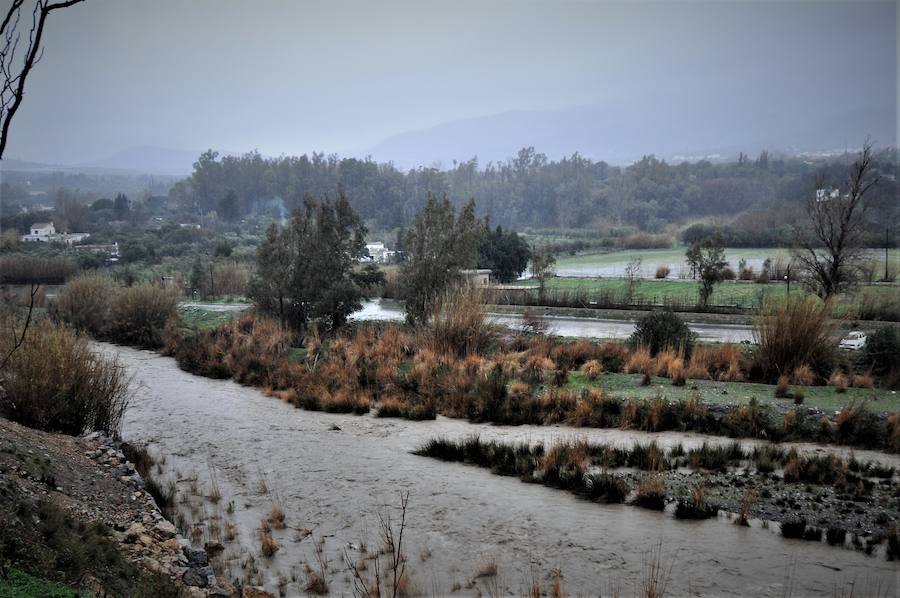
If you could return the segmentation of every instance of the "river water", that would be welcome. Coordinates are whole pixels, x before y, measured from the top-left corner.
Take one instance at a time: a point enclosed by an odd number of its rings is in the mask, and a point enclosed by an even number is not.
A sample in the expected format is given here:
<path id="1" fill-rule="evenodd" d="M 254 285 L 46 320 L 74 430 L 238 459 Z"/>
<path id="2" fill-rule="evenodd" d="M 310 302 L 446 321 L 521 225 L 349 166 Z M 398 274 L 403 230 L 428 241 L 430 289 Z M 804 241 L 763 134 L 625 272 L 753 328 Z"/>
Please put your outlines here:
<path id="1" fill-rule="evenodd" d="M 288 529 L 272 532 L 281 548 L 272 559 L 256 558 L 270 590 L 280 572 L 288 577 L 308 563 L 315 568 L 314 541 L 324 538 L 332 595 L 349 595 L 352 587 L 341 558 L 345 551 L 355 561 L 360 541 L 377 548 L 378 513 L 395 512 L 400 491 L 410 492 L 408 522 L 404 542 L 413 583 L 424 594 L 446 595 L 458 584 L 464 588 L 480 566 L 492 560 L 498 564 L 497 588 L 500 594 L 525 595 L 529 579 L 543 580 L 554 568 L 560 570 L 566 591 L 572 595 L 607 594 L 636 595 L 651 550 L 660 545 L 664 568 L 671 567 L 668 595 L 748 596 L 835 596 L 854 585 L 856 595 L 895 595 L 900 587 L 900 569 L 895 563 L 819 543 L 781 539 L 776 526 L 741 528 L 723 517 L 701 522 L 678 521 L 670 515 L 623 505 L 597 505 L 561 491 L 491 474 L 488 470 L 415 456 L 409 453 L 431 436 L 458 437 L 476 433 L 484 437 L 531 441 L 570 437 L 629 444 L 636 439 L 695 444 L 706 437 L 690 434 L 658 434 L 552 427 L 475 425 L 445 418 L 423 422 L 307 412 L 232 382 L 195 377 L 179 370 L 172 359 L 135 349 L 99 344 L 99 351 L 116 355 L 135 380 L 135 393 L 122 428 L 125 440 L 148 442 L 151 453 L 167 457 L 161 471 L 185 492 L 188 478 L 196 476 L 205 488 L 214 474 L 223 498 L 216 507 L 206 500 L 201 509 L 211 513 L 232 504 L 238 539 L 224 552 L 235 576 L 240 578 L 240 559 L 259 552 L 259 523 L 275 501 L 285 510 Z M 287 586 L 288 595 L 300 595 L 303 575 Z M 898 466 L 896 457 L 880 456 Z M 484 594 L 498 591 L 481 586 Z M 873 456 L 858 450 L 861 459 Z M 305 539 L 299 529 L 311 530 Z M 473 595 L 475 588 L 457 594 Z"/>
<path id="2" fill-rule="evenodd" d="M 626 320 L 553 316 L 540 316 L 540 320 L 547 326 L 547 333 L 563 337 L 601 338 L 606 339 L 626 339 L 634 332 L 635 324 L 633 320 Z M 700 340 L 710 342 L 734 342 L 753 341 L 752 327 L 744 325 L 689 323 L 691 330 L 695 332 Z M 361 320 L 400 321 L 404 319 L 403 308 L 397 302 L 382 300 L 366 301 L 361 310 L 353 314 L 352 319 Z M 488 313 L 487 318 L 494 323 L 515 330 L 522 329 L 524 322 L 523 315 Z"/>

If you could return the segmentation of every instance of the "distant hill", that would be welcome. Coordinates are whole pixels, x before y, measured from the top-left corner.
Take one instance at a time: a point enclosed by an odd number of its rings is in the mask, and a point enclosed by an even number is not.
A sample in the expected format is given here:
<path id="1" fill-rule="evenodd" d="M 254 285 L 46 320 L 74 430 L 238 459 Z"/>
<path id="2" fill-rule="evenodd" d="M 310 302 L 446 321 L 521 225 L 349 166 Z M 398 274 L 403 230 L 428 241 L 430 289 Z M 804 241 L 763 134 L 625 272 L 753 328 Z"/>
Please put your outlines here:
<path id="1" fill-rule="evenodd" d="M 194 163 L 203 151 L 165 148 L 150 146 L 135 146 L 121 150 L 101 159 L 73 164 L 49 164 L 11 159 L 5 159 L 0 162 L 0 169 L 11 172 L 55 172 L 118 175 L 140 175 L 144 174 L 178 176 L 187 176 L 192 172 Z M 233 152 L 221 152 L 228 155 Z"/>
<path id="2" fill-rule="evenodd" d="M 516 111 L 444 123 L 431 128 L 393 135 L 370 149 L 370 154 L 378 161 L 392 161 L 400 167 L 407 168 L 438 163 L 448 168 L 454 160 L 467 160 L 477 155 L 481 166 L 490 161 L 505 161 L 523 147 L 532 146 L 552 159 L 578 152 L 582 155 L 614 164 L 626 164 L 652 153 L 661 158 L 732 158 L 742 151 L 752 155 L 764 149 L 792 154 L 858 148 L 868 135 L 879 146 L 896 145 L 897 112 L 895 106 L 876 106 L 837 113 L 823 113 L 816 106 L 766 107 L 750 110 L 727 105 L 698 102 L 680 106 L 668 106 L 663 96 L 629 104 L 591 105 L 553 111 Z"/>

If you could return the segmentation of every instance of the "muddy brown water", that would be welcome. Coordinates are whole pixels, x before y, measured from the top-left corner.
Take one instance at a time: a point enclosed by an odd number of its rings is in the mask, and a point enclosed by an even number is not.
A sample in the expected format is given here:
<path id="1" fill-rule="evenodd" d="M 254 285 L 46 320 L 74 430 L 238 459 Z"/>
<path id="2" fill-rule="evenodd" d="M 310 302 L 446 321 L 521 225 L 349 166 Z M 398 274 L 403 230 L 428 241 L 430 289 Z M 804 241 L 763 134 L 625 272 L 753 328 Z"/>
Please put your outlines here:
<path id="1" fill-rule="evenodd" d="M 455 438 L 477 433 L 486 438 L 533 441 L 575 437 L 622 444 L 655 439 L 664 445 L 682 441 L 686 446 L 723 439 L 680 433 L 651 434 L 613 430 L 591 430 L 555 427 L 477 425 L 445 418 L 424 422 L 319 413 L 296 409 L 251 387 L 193 376 L 178 369 L 173 359 L 129 348 L 98 344 L 99 351 L 115 355 L 134 378 L 135 392 L 122 429 L 125 440 L 148 442 L 152 453 L 166 456 L 162 472 L 185 492 L 185 480 L 196 475 L 207 489 L 213 471 L 223 498 L 217 507 L 205 500 L 209 512 L 233 503 L 238 537 L 226 550 L 233 576 L 240 577 L 240 558 L 253 553 L 269 588 L 274 589 L 279 573 L 300 578 L 287 586 L 288 595 L 302 594 L 303 562 L 315 566 L 314 541 L 324 537 L 332 595 L 350 595 L 351 585 L 342 554 L 357 560 L 361 541 L 373 552 L 378 548 L 378 513 L 397 513 L 398 492 L 410 491 L 406 544 L 409 570 L 416 588 L 424 594 L 446 595 L 459 583 L 458 596 L 481 592 L 522 595 L 533 578 L 549 589 L 548 575 L 557 568 L 570 595 L 637 594 L 653 549 L 660 546 L 670 595 L 749 596 L 843 596 L 853 587 L 856 595 L 897 595 L 900 588 L 900 565 L 820 543 L 781 539 L 774 524 L 768 529 L 756 521 L 750 529 L 737 526 L 724 516 L 701 522 L 678 521 L 670 515 L 627 506 L 595 504 L 561 491 L 491 474 L 488 470 L 415 456 L 409 452 L 434 435 Z M 274 501 L 286 512 L 288 529 L 273 531 L 280 549 L 272 559 L 259 558 L 258 527 Z M 480 566 L 493 559 L 499 567 L 495 585 L 483 577 L 473 589 L 464 589 Z M 896 457 L 857 451 L 856 456 L 900 465 Z M 815 445 L 797 445 L 804 451 L 825 450 Z M 300 528 L 313 533 L 301 540 Z"/>

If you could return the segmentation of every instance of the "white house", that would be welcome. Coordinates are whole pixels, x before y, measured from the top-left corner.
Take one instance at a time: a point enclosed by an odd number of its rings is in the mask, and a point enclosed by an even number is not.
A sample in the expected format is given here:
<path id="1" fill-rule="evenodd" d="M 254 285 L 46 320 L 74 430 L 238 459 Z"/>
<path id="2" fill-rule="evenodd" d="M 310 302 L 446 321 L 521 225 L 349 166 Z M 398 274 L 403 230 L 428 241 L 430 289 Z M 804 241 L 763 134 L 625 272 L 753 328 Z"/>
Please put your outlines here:
<path id="1" fill-rule="evenodd" d="M 487 287 L 490 283 L 490 278 L 492 271 L 489 269 L 467 269 L 460 272 L 466 281 L 476 286 Z"/>
<path id="2" fill-rule="evenodd" d="M 88 238 L 90 233 L 57 233 L 54 225 L 51 221 L 50 223 L 33 223 L 28 234 L 21 237 L 22 242 L 56 242 L 63 243 L 70 247 Z"/>
<path id="3" fill-rule="evenodd" d="M 53 222 L 47 223 L 40 222 L 32 224 L 29 234 L 22 236 L 22 242 L 49 242 L 52 236 L 55 236 L 56 232 Z"/>
<path id="4" fill-rule="evenodd" d="M 374 241 L 376 242 L 366 243 L 366 249 L 368 254 L 371 258 L 371 261 L 379 263 L 388 263 L 396 253 L 395 251 L 387 249 L 383 242 L 379 241 Z"/>

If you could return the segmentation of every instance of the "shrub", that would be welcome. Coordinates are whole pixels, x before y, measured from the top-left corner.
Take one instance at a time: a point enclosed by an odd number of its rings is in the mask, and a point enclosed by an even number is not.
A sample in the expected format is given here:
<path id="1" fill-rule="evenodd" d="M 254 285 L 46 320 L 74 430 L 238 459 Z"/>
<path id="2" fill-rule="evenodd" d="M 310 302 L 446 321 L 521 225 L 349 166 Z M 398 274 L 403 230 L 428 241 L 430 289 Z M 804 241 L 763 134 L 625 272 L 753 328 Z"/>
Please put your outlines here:
<path id="1" fill-rule="evenodd" d="M 872 375 L 868 373 L 857 373 L 852 376 L 852 386 L 858 388 L 866 388 L 870 389 L 874 387 L 874 381 Z"/>
<path id="2" fill-rule="evenodd" d="M 807 364 L 802 364 L 793 370 L 792 377 L 794 385 L 807 386 L 813 384 L 815 380 L 815 376 L 811 368 Z"/>
<path id="3" fill-rule="evenodd" d="M 786 375 L 781 375 L 778 379 L 774 395 L 777 398 L 785 398 L 789 396 L 790 390 L 790 378 Z"/>
<path id="4" fill-rule="evenodd" d="M 723 280 L 736 280 L 736 274 L 734 270 L 729 266 L 727 265 L 722 268 L 721 272 L 721 276 Z"/>
<path id="5" fill-rule="evenodd" d="M 641 478 L 637 488 L 634 503 L 639 506 L 650 509 L 661 510 L 665 509 L 666 497 L 666 488 L 664 479 L 658 475 L 646 475 Z"/>
<path id="6" fill-rule="evenodd" d="M 680 519 L 704 519 L 714 517 L 718 514 L 719 509 L 717 505 L 706 502 L 703 487 L 699 484 L 692 487 L 691 496 L 686 498 L 684 497 L 679 498 L 676 505 L 675 516 Z"/>
<path id="7" fill-rule="evenodd" d="M 900 370 L 900 334 L 896 326 L 884 326 L 868 337 L 863 353 L 863 360 L 872 370 L 874 374 L 881 376 Z"/>
<path id="8" fill-rule="evenodd" d="M 63 326 L 57 326 L 44 319 L 32 323 L 27 332 L 24 343 L 11 357 L 6 368 L 4 384 L 6 396 L 0 399 L 0 412 L 6 417 L 24 425 L 44 430 L 77 435 L 89 430 L 98 430 L 117 436 L 121 419 L 128 402 L 129 379 L 116 360 L 104 357 L 92 351 L 86 338 Z M 13 330 L 21 330 L 21 325 L 12 318 L 8 318 L 2 323 L 3 335 L 0 339 L 0 350 L 6 355 Z"/>
<path id="9" fill-rule="evenodd" d="M 582 365 L 581 370 L 587 380 L 593 381 L 603 372 L 603 366 L 598 360 L 591 360 L 586 362 Z"/>
<path id="10" fill-rule="evenodd" d="M 108 321 L 110 300 L 115 290 L 115 285 L 113 281 L 105 276 L 94 274 L 76 277 L 67 284 L 59 295 L 57 301 L 57 310 L 60 318 L 80 330 L 84 330 L 97 337 L 101 337 L 105 334 Z"/>
<path id="11" fill-rule="evenodd" d="M 829 303 L 820 301 L 811 295 L 800 298 L 777 301 L 770 299 L 762 307 L 754 325 L 754 336 L 758 346 L 754 355 L 757 365 L 768 379 L 773 380 L 802 366 L 807 365 L 817 372 L 822 373 L 829 371 L 833 363 L 834 351 L 833 331 L 834 325 L 831 319 L 831 307 Z"/>
<path id="12" fill-rule="evenodd" d="M 450 352 L 460 356 L 476 353 L 482 353 L 496 337 L 495 329 L 485 320 L 485 306 L 483 292 L 477 286 L 465 284 L 446 293 L 435 309 L 431 331 L 434 348 L 440 352 Z"/>
<path id="13" fill-rule="evenodd" d="M 108 334 L 113 341 L 125 344 L 154 349 L 162 347 L 164 343 L 163 334 L 167 320 L 177 313 L 177 297 L 173 291 L 150 285 L 144 285 L 119 289 L 112 297 L 110 304 Z"/>
<path id="14" fill-rule="evenodd" d="M 781 522 L 781 533 L 786 538 L 790 538 L 799 539 L 803 538 L 807 525 L 805 520 L 801 518 L 799 519 L 791 519 Z"/>
<path id="15" fill-rule="evenodd" d="M 834 387 L 838 393 L 842 393 L 846 391 L 848 386 L 848 381 L 847 376 L 843 374 L 840 370 L 834 370 L 828 378 L 828 384 Z"/>
<path id="16" fill-rule="evenodd" d="M 60 284 L 70 277 L 75 275 L 78 269 L 77 263 L 69 257 L 60 256 L 48 257 L 38 257 L 20 254 L 9 254 L 0 257 L 0 284 L 28 284 L 32 283 L 45 284 Z"/>
<path id="17" fill-rule="evenodd" d="M 657 267 L 655 273 L 655 278 L 660 279 L 664 279 L 668 277 L 671 271 L 667 265 L 661 265 Z"/>
<path id="18" fill-rule="evenodd" d="M 669 310 L 652 311 L 637 321 L 635 331 L 631 336 L 630 341 L 633 347 L 646 347 L 653 356 L 665 349 L 671 349 L 681 352 L 686 358 L 690 356 L 694 340 L 694 335 L 687 326 L 679 317 Z"/>
<path id="19" fill-rule="evenodd" d="M 608 503 L 623 503 L 630 490 L 627 482 L 620 477 L 604 472 L 597 474 L 587 474 L 585 477 L 585 484 L 588 496 L 594 499 L 602 499 Z"/>
<path id="20" fill-rule="evenodd" d="M 803 405 L 805 398 L 805 391 L 803 387 L 796 387 L 793 392 L 793 400 L 796 405 Z"/>
<path id="21" fill-rule="evenodd" d="M 628 351 L 622 343 L 613 341 L 607 341 L 600 344 L 598 348 L 598 360 L 602 363 L 604 371 L 615 372 L 620 372 L 624 366 L 628 357 Z"/>

